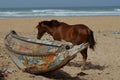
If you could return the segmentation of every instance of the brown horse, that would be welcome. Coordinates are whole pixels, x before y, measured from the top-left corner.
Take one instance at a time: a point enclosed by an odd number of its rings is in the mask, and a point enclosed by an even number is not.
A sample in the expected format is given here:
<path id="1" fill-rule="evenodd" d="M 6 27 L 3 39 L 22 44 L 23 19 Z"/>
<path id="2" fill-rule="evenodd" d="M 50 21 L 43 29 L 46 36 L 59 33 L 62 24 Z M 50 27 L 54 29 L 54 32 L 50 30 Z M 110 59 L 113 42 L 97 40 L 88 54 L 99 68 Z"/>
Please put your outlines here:
<path id="1" fill-rule="evenodd" d="M 40 39 L 43 35 L 45 32 L 46 32 L 53 36 L 53 39 L 58 40 L 63 40 L 73 43 L 75 45 L 79 45 L 79 44 L 88 42 L 89 43 L 89 47 L 94 50 L 94 47 L 96 43 L 94 39 L 93 31 L 89 29 L 86 25 L 82 24 L 70 25 L 63 22 L 60 22 L 56 20 L 53 20 L 49 21 L 45 21 L 39 22 L 39 23 L 36 27 L 38 30 L 37 39 Z M 81 51 L 81 53 L 83 57 L 83 61 L 82 70 L 86 69 L 85 68 L 85 66 L 87 58 L 87 50 L 88 46 L 87 48 Z"/>

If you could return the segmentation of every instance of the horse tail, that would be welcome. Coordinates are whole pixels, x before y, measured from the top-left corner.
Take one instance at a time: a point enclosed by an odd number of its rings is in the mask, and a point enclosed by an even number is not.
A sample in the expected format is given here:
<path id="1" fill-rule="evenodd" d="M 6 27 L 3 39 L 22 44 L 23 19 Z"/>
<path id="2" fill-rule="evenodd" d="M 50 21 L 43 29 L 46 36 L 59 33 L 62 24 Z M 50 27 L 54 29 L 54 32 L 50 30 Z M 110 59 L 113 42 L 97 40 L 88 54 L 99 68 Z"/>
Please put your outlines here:
<path id="1" fill-rule="evenodd" d="M 88 33 L 88 37 L 89 47 L 94 50 L 96 42 L 95 43 L 94 35 L 93 31 L 89 29 Z"/>

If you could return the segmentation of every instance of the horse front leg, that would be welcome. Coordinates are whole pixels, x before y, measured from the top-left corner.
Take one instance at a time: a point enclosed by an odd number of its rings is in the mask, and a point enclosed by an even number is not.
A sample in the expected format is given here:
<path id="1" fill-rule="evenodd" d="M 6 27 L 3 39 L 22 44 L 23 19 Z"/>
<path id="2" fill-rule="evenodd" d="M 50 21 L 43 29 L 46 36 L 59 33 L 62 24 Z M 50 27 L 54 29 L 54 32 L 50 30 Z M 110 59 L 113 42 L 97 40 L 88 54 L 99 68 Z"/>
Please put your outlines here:
<path id="1" fill-rule="evenodd" d="M 85 70 L 86 68 L 87 55 L 87 48 L 81 51 L 81 52 L 83 59 L 82 67 L 81 70 Z"/>

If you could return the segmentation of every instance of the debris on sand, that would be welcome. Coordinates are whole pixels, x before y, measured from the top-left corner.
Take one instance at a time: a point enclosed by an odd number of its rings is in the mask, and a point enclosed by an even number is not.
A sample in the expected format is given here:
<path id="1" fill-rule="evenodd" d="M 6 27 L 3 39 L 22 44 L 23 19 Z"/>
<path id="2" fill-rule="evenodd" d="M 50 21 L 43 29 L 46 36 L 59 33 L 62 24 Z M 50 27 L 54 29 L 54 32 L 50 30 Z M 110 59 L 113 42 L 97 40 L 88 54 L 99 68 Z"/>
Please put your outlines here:
<path id="1" fill-rule="evenodd" d="M 120 32 L 114 32 L 111 34 L 120 34 Z"/>
<path id="2" fill-rule="evenodd" d="M 8 75 L 8 73 L 12 73 L 14 70 L 11 68 L 7 68 L 0 70 L 0 80 L 7 80 L 5 79 Z"/>
<path id="3" fill-rule="evenodd" d="M 5 80 L 5 77 L 7 77 L 7 75 L 8 74 L 4 73 L 4 71 L 0 70 L 0 80 Z"/>

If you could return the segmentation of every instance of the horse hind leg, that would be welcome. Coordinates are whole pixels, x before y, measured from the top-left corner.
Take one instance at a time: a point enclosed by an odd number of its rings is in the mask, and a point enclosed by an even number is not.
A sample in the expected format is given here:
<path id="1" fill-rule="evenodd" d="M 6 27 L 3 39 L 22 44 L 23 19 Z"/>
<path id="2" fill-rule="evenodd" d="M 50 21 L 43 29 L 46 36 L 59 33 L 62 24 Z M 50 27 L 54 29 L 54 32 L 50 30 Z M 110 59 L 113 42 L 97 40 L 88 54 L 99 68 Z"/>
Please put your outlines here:
<path id="1" fill-rule="evenodd" d="M 87 55 L 87 48 L 81 51 L 81 52 L 83 59 L 82 67 L 81 70 L 85 70 L 86 68 Z"/>

